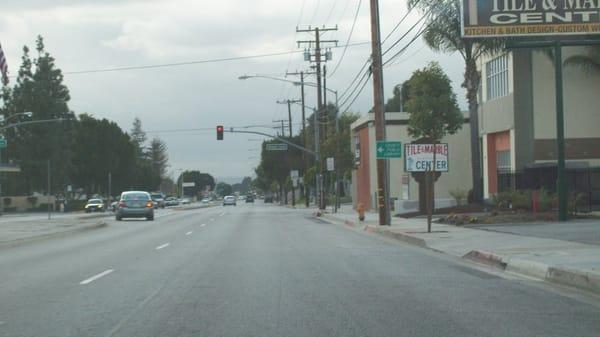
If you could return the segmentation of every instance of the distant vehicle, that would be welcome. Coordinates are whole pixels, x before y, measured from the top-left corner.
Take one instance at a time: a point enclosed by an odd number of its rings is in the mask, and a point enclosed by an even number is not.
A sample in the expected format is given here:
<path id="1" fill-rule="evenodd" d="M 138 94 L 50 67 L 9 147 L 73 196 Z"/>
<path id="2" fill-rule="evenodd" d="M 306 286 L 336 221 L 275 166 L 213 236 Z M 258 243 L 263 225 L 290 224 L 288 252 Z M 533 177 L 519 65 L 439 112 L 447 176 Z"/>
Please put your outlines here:
<path id="1" fill-rule="evenodd" d="M 112 202 L 110 206 L 111 206 L 111 210 L 114 212 L 116 212 L 116 211 L 118 207 L 118 201 L 113 201 L 115 202 Z"/>
<path id="2" fill-rule="evenodd" d="M 264 196 L 264 203 L 273 203 L 273 196 L 271 195 L 268 195 Z"/>
<path id="3" fill-rule="evenodd" d="M 160 208 L 164 208 L 165 206 L 165 201 L 164 196 L 162 193 L 158 192 L 154 192 L 150 194 L 153 202 L 155 203 L 154 208 L 156 209 L 160 207 Z"/>
<path id="4" fill-rule="evenodd" d="M 104 205 L 104 203 L 102 199 L 89 199 L 84 208 L 86 213 L 96 212 L 99 211 L 103 212 L 105 210 Z"/>
<path id="5" fill-rule="evenodd" d="M 212 200 L 209 198 L 204 198 L 203 200 L 202 198 L 202 203 L 206 204 L 210 202 Z"/>
<path id="6" fill-rule="evenodd" d="M 250 195 L 246 197 L 245 200 L 246 203 L 254 203 L 254 197 L 251 195 Z"/>
<path id="7" fill-rule="evenodd" d="M 190 204 L 191 202 L 192 201 L 188 198 L 184 198 L 180 200 L 181 204 L 185 205 L 186 204 Z"/>
<path id="8" fill-rule="evenodd" d="M 176 206 L 180 203 L 178 199 L 174 197 L 167 197 L 165 200 L 165 206 Z"/>
<path id="9" fill-rule="evenodd" d="M 240 196 L 239 195 L 238 200 L 243 201 L 241 200 L 245 200 L 246 196 L 242 196 L 244 195 Z"/>
<path id="10" fill-rule="evenodd" d="M 141 191 L 128 191 L 122 193 L 118 205 L 115 217 L 118 222 L 124 218 L 145 218 L 150 221 L 154 220 L 154 203 L 149 193 Z"/>
<path id="11" fill-rule="evenodd" d="M 231 205 L 236 206 L 236 200 L 235 196 L 225 196 L 223 199 L 223 206 Z"/>

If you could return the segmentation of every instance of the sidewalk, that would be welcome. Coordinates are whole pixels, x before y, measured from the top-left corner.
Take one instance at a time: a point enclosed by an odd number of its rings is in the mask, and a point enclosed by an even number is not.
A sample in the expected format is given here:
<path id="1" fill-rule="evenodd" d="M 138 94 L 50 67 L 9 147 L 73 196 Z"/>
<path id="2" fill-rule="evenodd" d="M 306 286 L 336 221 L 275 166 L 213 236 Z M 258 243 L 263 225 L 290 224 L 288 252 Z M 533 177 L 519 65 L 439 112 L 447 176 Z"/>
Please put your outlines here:
<path id="1" fill-rule="evenodd" d="M 356 228 L 431 249 L 449 255 L 474 261 L 519 274 L 590 291 L 600 294 L 600 246 L 560 240 L 497 232 L 432 223 L 432 233 L 426 233 L 427 225 L 425 219 L 405 219 L 393 217 L 391 227 L 378 226 L 378 213 L 367 213 L 365 221 L 360 223 L 355 211 L 346 205 L 337 214 L 325 214 L 324 218 Z"/>
<path id="2" fill-rule="evenodd" d="M 18 216 L 2 218 L 0 222 L 0 248 L 15 246 L 24 243 L 54 237 L 62 236 L 82 231 L 100 228 L 107 225 L 101 218 L 112 214 L 105 212 L 109 215 L 101 214 L 76 214 L 56 216 L 53 214 L 52 219 L 48 220 L 46 215 L 43 217 L 36 215 Z"/>

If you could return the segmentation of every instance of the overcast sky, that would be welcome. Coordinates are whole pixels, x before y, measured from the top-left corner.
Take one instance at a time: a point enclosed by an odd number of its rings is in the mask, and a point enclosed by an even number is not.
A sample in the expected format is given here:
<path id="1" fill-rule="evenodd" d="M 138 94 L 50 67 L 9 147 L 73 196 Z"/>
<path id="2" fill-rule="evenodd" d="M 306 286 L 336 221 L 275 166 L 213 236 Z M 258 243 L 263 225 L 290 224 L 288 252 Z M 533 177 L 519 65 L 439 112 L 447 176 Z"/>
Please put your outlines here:
<path id="1" fill-rule="evenodd" d="M 44 37 L 47 50 L 56 58 L 57 65 L 65 72 L 215 59 L 283 52 L 297 49 L 296 40 L 313 38 L 308 33 L 295 33 L 295 28 L 319 25 L 338 26 L 339 30 L 325 34 L 324 39 L 337 39 L 345 45 L 360 0 L 123 0 L 4 0 L 0 14 L 0 41 L 7 57 L 10 72 L 16 75 L 23 45 L 34 47 L 35 37 L 40 34 Z M 253 169 L 258 165 L 260 144 L 254 136 L 225 134 L 225 141 L 216 142 L 214 127 L 218 124 L 236 126 L 272 124 L 273 120 L 287 118 L 287 107 L 276 104 L 277 99 L 299 98 L 299 88 L 284 83 L 263 79 L 237 80 L 242 74 L 264 74 L 283 77 L 286 71 L 306 70 L 308 66 L 300 53 L 278 56 L 152 69 L 72 75 L 64 75 L 71 94 L 70 108 L 77 113 L 90 113 L 96 117 L 114 120 L 128 131 L 134 118 L 139 117 L 150 136 L 158 136 L 167 142 L 172 172 L 182 169 L 198 169 L 218 177 L 236 177 L 253 174 Z M 459 56 L 432 53 L 419 38 L 384 74 L 386 99 L 391 96 L 393 86 L 406 80 L 412 72 L 433 60 L 439 61 L 454 83 L 461 108 L 466 108 L 464 93 L 460 87 L 463 65 Z M 328 81 L 329 88 L 344 91 L 369 56 L 370 45 L 349 47 L 338 70 Z M 407 11 L 405 0 L 380 0 L 382 35 L 386 36 Z M 368 42 L 370 38 L 369 15 L 369 0 L 363 0 L 351 42 Z M 350 109 L 365 114 L 372 105 L 372 86 L 368 86 Z M 419 17 L 417 13 L 412 14 L 385 45 L 384 49 L 401 36 Z M 343 48 L 333 49 L 333 59 L 327 66 L 333 70 L 342 55 Z M 315 90 L 308 90 L 307 105 L 316 105 Z M 209 128 L 209 131 L 173 132 L 168 130 Z M 299 123 L 300 109 L 294 108 L 295 123 Z M 397 50 L 407 43 L 407 39 L 398 45 Z M 255 129 L 272 133 L 269 129 Z"/>

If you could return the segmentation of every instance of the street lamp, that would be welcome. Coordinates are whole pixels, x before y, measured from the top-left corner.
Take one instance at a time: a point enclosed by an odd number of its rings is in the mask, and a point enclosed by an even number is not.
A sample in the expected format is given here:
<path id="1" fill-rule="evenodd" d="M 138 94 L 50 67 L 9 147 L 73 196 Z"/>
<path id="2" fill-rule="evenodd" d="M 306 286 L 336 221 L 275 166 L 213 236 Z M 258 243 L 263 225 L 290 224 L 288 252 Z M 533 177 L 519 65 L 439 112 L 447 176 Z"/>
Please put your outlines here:
<path id="1" fill-rule="evenodd" d="M 0 122 L 7 122 L 9 119 L 20 116 L 25 116 L 31 118 L 33 115 L 33 113 L 29 111 L 25 112 L 23 112 L 14 114 L 9 116 L 5 118 L 4 116 L 0 116 Z"/>

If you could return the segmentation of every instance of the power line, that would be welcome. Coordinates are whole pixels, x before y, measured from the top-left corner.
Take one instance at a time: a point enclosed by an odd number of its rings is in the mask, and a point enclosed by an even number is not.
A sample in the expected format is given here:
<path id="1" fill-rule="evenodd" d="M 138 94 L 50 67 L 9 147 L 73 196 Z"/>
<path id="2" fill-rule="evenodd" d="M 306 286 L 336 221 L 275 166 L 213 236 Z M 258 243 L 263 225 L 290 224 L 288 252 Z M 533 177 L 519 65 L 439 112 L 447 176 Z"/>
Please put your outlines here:
<path id="1" fill-rule="evenodd" d="M 412 26 L 396 41 L 388 48 L 382 53 L 382 56 L 384 56 L 392 49 L 397 45 L 413 30 L 425 19 L 427 15 L 424 15 Z"/>
<path id="2" fill-rule="evenodd" d="M 417 1 L 413 6 L 409 8 L 407 12 L 396 25 L 387 35 L 383 40 L 382 45 L 385 44 L 385 43 L 391 36 L 401 25 L 407 18 L 412 11 L 412 9 L 416 7 L 421 0 L 417 0 Z"/>
<path id="3" fill-rule="evenodd" d="M 333 12 L 337 5 L 338 1 L 336 0 L 334 0 L 333 4 L 331 8 L 325 21 L 326 25 L 328 23 L 329 19 L 330 19 Z"/>
<path id="4" fill-rule="evenodd" d="M 344 112 L 342 113 L 345 113 L 349 111 L 350 107 L 354 104 L 358 97 L 359 97 L 369 81 L 371 75 L 369 73 L 369 75 L 366 80 L 363 84 L 360 89 L 352 100 L 347 106 Z"/>
<path id="5" fill-rule="evenodd" d="M 321 2 L 320 0 L 317 0 L 317 4 L 315 8 L 315 10 L 312 17 L 310 21 L 311 26 L 312 25 L 317 14 L 318 13 Z"/>
<path id="6" fill-rule="evenodd" d="M 424 24 L 421 28 L 419 32 L 400 50 L 381 65 L 385 66 L 390 62 L 400 55 L 411 45 L 415 42 L 417 38 L 419 38 L 422 34 L 426 32 L 427 28 L 429 28 L 433 23 L 432 21 L 430 24 L 426 25 Z"/>
<path id="7" fill-rule="evenodd" d="M 350 99 L 350 97 L 352 97 L 358 88 L 365 83 L 361 84 L 363 81 L 367 83 L 371 75 L 371 71 L 366 71 L 361 78 L 354 87 L 354 88 L 349 94 L 342 102 L 342 103 L 338 105 L 342 106 L 345 105 Z"/>
<path id="8" fill-rule="evenodd" d="M 346 95 L 346 94 L 362 74 L 364 75 L 363 73 L 365 69 L 369 64 L 370 63 L 370 59 L 367 59 L 367 60 L 363 65 L 359 71 L 349 85 L 339 96 L 340 99 Z"/>
<path id="9" fill-rule="evenodd" d="M 63 72 L 64 75 L 73 75 L 99 73 L 112 72 L 135 70 L 155 69 L 162 68 L 183 66 L 201 64 L 226 62 L 271 57 L 292 54 L 304 53 L 300 50 L 292 50 L 290 51 L 278 52 L 252 55 L 235 57 L 231 57 L 210 59 L 193 61 L 170 63 L 135 66 L 128 66 L 109 68 L 97 69 L 91 70 L 71 71 Z M 346 45 L 350 47 L 365 45 L 367 45 L 371 42 L 357 42 Z M 330 48 L 341 48 L 347 46 L 345 45 L 331 46 Z M 16 75 L 10 77 L 12 78 L 17 77 Z"/>
<path id="10" fill-rule="evenodd" d="M 333 70 L 328 76 L 328 77 L 332 77 L 335 73 L 341 64 L 346 53 L 348 44 L 350 41 L 352 37 L 355 26 L 360 10 L 362 2 L 362 0 L 359 0 L 358 3 L 357 8 L 351 28 L 346 44 L 346 45 L 343 50 L 342 54 L 338 62 Z"/>

